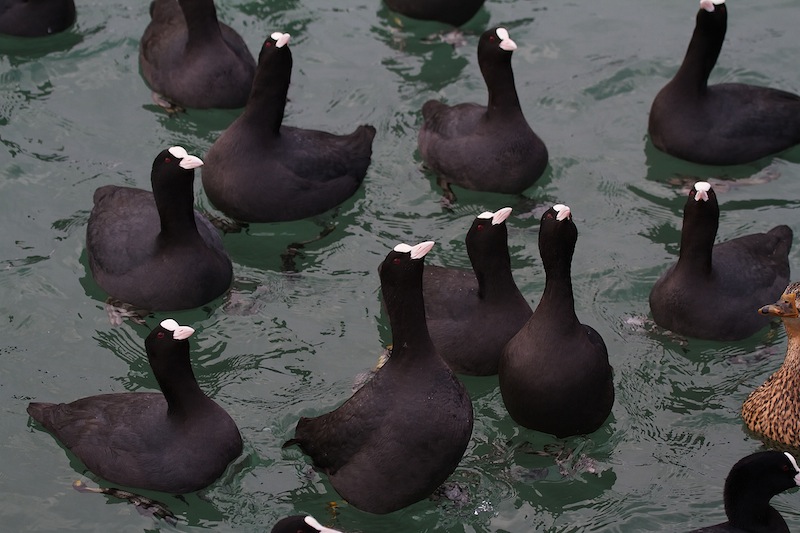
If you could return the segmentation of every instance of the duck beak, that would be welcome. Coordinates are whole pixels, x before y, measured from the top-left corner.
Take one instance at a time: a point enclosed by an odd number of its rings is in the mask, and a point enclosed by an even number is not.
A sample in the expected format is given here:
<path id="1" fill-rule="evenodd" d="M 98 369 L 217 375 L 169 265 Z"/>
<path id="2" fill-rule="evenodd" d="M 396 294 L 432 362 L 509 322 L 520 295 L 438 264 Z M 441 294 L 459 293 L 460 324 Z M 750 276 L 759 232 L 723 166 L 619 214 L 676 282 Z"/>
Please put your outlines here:
<path id="1" fill-rule="evenodd" d="M 796 295 L 792 293 L 782 295 L 781 299 L 773 304 L 767 305 L 759 309 L 759 313 L 765 315 L 770 315 L 783 318 L 795 318 L 800 316 L 796 304 Z"/>

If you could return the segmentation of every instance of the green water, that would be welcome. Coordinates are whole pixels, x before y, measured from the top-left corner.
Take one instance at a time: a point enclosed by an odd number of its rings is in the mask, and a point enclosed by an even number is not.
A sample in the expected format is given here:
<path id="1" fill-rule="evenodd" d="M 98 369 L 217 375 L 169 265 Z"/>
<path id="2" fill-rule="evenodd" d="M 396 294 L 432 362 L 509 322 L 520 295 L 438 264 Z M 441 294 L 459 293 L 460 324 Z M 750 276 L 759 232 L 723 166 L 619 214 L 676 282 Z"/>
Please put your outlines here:
<path id="1" fill-rule="evenodd" d="M 236 269 L 232 294 L 194 311 L 150 316 L 146 325 L 110 326 L 103 307 L 105 296 L 89 277 L 83 239 L 94 188 L 109 183 L 148 188 L 151 161 L 162 148 L 177 144 L 202 157 L 218 134 L 237 116 L 235 111 L 194 111 L 172 118 L 155 107 L 137 69 L 138 40 L 148 22 L 148 2 L 78 2 L 78 23 L 69 33 L 35 42 L 0 38 L 0 224 L 0 376 L 2 469 L 0 473 L 0 531 L 268 531 L 279 517 L 298 512 L 312 513 L 324 523 L 352 532 L 680 531 L 722 521 L 721 488 L 731 464 L 762 446 L 744 431 L 738 412 L 745 396 L 782 362 L 786 342 L 782 327 L 737 343 L 689 342 L 655 331 L 646 321 L 650 285 L 677 255 L 685 183 L 715 178 L 722 211 L 719 238 L 727 239 L 787 222 L 797 232 L 800 165 L 783 157 L 728 169 L 687 164 L 655 152 L 646 139 L 647 113 L 653 96 L 676 70 L 691 33 L 698 2 L 491 0 L 466 27 L 466 45 L 457 48 L 425 39 L 442 26 L 396 18 L 377 1 L 217 0 L 220 18 L 238 30 L 254 52 L 272 30 L 291 32 L 294 67 L 286 124 L 345 133 L 366 122 L 377 127 L 373 158 L 364 187 L 336 211 L 316 220 L 251 226 L 245 233 L 224 237 Z M 580 232 L 573 267 L 577 314 L 604 336 L 615 371 L 617 398 L 610 421 L 592 436 L 562 440 L 516 427 L 506 413 L 494 378 L 465 379 L 475 406 L 475 429 L 467 453 L 452 479 L 468 490 L 467 504 L 426 501 L 387 516 L 372 516 L 345 505 L 296 449 L 280 450 L 299 416 L 322 414 L 348 398 L 354 376 L 372 366 L 391 336 L 379 303 L 377 265 L 396 242 L 437 241 L 428 263 L 467 267 L 463 236 L 477 212 L 513 206 L 509 236 L 516 281 L 535 306 L 545 283 L 536 245 L 541 208 L 559 202 L 569 204 Z M 245 439 L 245 454 L 226 476 L 201 494 L 180 499 L 156 493 L 180 518 L 176 527 L 139 515 L 131 504 L 71 489 L 76 478 L 96 485 L 48 434 L 31 428 L 25 409 L 29 400 L 68 401 L 91 394 L 155 389 L 141 345 L 148 329 L 169 315 L 198 329 L 192 340 L 196 372 L 202 387 L 231 412 Z M 478 33 L 491 25 L 505 25 L 519 47 L 512 59 L 526 118 L 547 144 L 552 158 L 545 176 L 522 197 L 462 192 L 453 213 L 441 210 L 436 182 L 422 173 L 415 143 L 422 103 L 431 98 L 484 102 L 485 91 L 474 56 Z M 728 37 L 712 81 L 745 81 L 799 92 L 796 19 L 800 3 L 792 0 L 730 1 Z M 335 231 L 301 251 L 295 275 L 281 272 L 281 253 L 289 243 L 310 239 L 332 221 Z M 773 500 L 793 530 L 800 530 L 798 494 L 785 494 Z M 197 206 L 211 210 L 197 180 Z M 575 457 L 593 460 L 593 473 Z M 335 520 L 327 507 L 339 502 Z M 799 245 L 790 258 L 798 266 Z"/>

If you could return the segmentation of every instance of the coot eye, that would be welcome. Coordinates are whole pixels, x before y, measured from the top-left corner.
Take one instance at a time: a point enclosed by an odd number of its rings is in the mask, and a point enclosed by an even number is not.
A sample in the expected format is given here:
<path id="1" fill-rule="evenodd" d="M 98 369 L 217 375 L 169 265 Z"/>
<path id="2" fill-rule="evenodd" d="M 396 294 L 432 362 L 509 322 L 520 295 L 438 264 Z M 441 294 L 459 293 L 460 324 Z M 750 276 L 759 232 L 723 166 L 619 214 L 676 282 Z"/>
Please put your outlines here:
<path id="1" fill-rule="evenodd" d="M 171 158 L 167 157 L 165 159 L 166 164 L 167 163 L 171 162 Z"/>
<path id="2" fill-rule="evenodd" d="M 476 229 L 479 231 L 483 230 L 484 229 L 484 225 L 483 224 L 479 224 Z"/>
<path id="3" fill-rule="evenodd" d="M 265 41 L 264 47 L 267 48 L 272 46 L 272 42 L 271 41 L 267 41 L 266 43 Z"/>
<path id="4" fill-rule="evenodd" d="M 157 338 L 162 339 L 160 338 L 164 338 L 164 333 L 162 332 L 158 332 L 157 334 Z"/>
<path id="5" fill-rule="evenodd" d="M 553 213 L 549 212 L 548 211 L 545 215 L 545 218 L 549 219 L 553 219 L 554 218 Z"/>
<path id="6" fill-rule="evenodd" d="M 401 263 L 401 259 L 399 258 L 395 258 L 393 261 L 394 264 L 396 265 L 400 265 Z"/>

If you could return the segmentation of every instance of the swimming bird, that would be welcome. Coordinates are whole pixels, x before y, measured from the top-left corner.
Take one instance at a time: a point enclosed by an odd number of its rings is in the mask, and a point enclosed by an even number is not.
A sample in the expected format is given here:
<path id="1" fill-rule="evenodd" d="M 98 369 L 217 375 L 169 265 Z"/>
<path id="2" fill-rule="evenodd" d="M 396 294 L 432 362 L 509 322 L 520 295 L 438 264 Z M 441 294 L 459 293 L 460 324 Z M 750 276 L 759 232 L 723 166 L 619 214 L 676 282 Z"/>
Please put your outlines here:
<path id="1" fill-rule="evenodd" d="M 739 83 L 708 84 L 708 78 L 718 59 L 727 29 L 727 8 L 725 0 L 701 0 L 694 31 L 683 62 L 674 77 L 659 91 L 651 106 L 648 128 L 651 140 L 658 149 L 682 159 L 702 164 L 727 165 L 747 163 L 782 151 L 800 143 L 800 96 L 782 90 Z"/>
<path id="2" fill-rule="evenodd" d="M 265 41 L 259 56 L 257 71 L 245 110 L 220 136 L 210 148 L 202 174 L 203 186 L 211 202 L 226 215 L 243 222 L 266 222 L 296 220 L 319 214 L 337 206 L 355 193 L 364 179 L 371 160 L 372 146 L 375 130 L 372 126 L 362 125 L 349 135 L 336 135 L 325 132 L 282 125 L 293 62 L 289 45 L 290 34 L 277 32 Z"/>
<path id="3" fill-rule="evenodd" d="M 195 332 L 191 327 L 179 325 L 174 319 L 166 319 L 151 331 L 145 340 L 146 355 L 162 392 L 113 393 L 86 397 L 69 403 L 29 403 L 27 413 L 81 460 L 90 471 L 110 482 L 136 488 L 179 494 L 197 491 L 213 483 L 242 452 L 243 444 L 236 424 L 226 411 L 206 395 L 197 384 L 191 365 L 188 338 Z"/>
<path id="4" fill-rule="evenodd" d="M 76 12 L 74 0 L 0 0 L 0 34 L 12 35 L 22 37 L 39 37 L 61 32 L 73 25 L 76 19 Z"/>
<path id="5" fill-rule="evenodd" d="M 165 108 L 242 108 L 247 101 L 255 71 L 256 63 L 245 42 L 237 32 L 227 25 L 218 21 L 213 0 L 154 0 L 150 6 L 151 20 L 141 37 L 139 51 L 139 62 L 143 78 L 154 93 L 154 101 Z"/>
<path id="6" fill-rule="evenodd" d="M 606 346 L 600 334 L 590 326 L 580 323 L 575 313 L 574 297 L 571 276 L 571 264 L 578 233 L 568 206 L 558 203 L 542 215 L 539 234 L 539 249 L 546 276 L 544 292 L 532 316 L 517 334 L 506 345 L 499 363 L 499 386 L 504 403 L 513 420 L 524 427 L 562 437 L 591 433 L 599 428 L 609 416 L 615 397 L 612 371 Z"/>
<path id="7" fill-rule="evenodd" d="M 755 452 L 739 460 L 732 468 L 725 481 L 724 490 L 724 506 L 728 521 L 717 525 L 693 530 L 688 533 L 744 533 L 748 532 L 771 533 L 789 533 L 789 529 L 785 521 L 778 511 L 769 504 L 771 498 L 784 491 L 800 485 L 800 470 L 795 459 L 789 452 L 769 451 Z"/>
<path id="8" fill-rule="evenodd" d="M 489 93 L 487 105 L 463 103 L 452 106 L 436 100 L 429 100 L 422 107 L 423 122 L 418 137 L 418 147 L 424 164 L 437 174 L 439 183 L 448 202 L 455 201 L 455 196 L 450 188 L 451 184 L 474 190 L 518 194 L 532 185 L 543 173 L 549 161 L 546 145 L 530 127 L 523 114 L 515 85 L 510 56 L 517 47 L 505 28 L 495 27 L 483 32 L 478 45 L 478 63 Z"/>
<path id="9" fill-rule="evenodd" d="M 322 526 L 315 518 L 309 515 L 296 515 L 284 518 L 275 524 L 270 533 L 341 533 L 340 531 Z"/>
<path id="10" fill-rule="evenodd" d="M 423 279 L 423 291 L 428 329 L 438 352 L 456 373 L 475 375 L 492 375 L 497 373 L 498 362 L 505 345 L 521 328 L 533 314 L 530 306 L 515 284 L 511 269 L 506 222 L 512 210 L 509 206 L 494 212 L 483 212 L 475 218 L 466 236 L 466 247 L 473 269 L 469 271 L 460 269 L 431 266 L 425 268 Z"/>
<path id="11" fill-rule="evenodd" d="M 709 183 L 700 181 L 694 185 L 685 203 L 679 259 L 656 282 L 650 292 L 649 301 L 653 319 L 659 326 L 685 336 L 709 340 L 740 340 L 752 335 L 769 324 L 770 319 L 755 312 L 765 301 L 774 301 L 788 283 L 790 270 L 788 255 L 792 244 L 793 232 L 788 226 L 779 225 L 765 233 L 755 233 L 714 244 L 718 228 L 720 211 L 716 194 Z"/>
<path id="12" fill-rule="evenodd" d="M 483 5 L 486 0 L 385 0 L 386 5 L 393 11 L 414 19 L 436 21 L 458 27 L 469 21 Z"/>
<path id="13" fill-rule="evenodd" d="M 334 411 L 312 418 L 300 418 L 293 437 L 283 447 L 298 444 L 303 452 L 311 457 L 315 467 L 326 474 L 336 491 L 352 506 L 370 513 L 383 514 L 398 510 L 430 496 L 457 467 L 466 449 L 473 428 L 473 408 L 465 388 L 438 354 L 427 331 L 422 290 L 424 257 L 435 243 L 429 241 L 413 246 L 398 244 L 386 257 L 379 268 L 383 300 L 388 313 L 393 339 L 392 355 L 370 380 L 354 393 L 352 397 Z"/>
<path id="14" fill-rule="evenodd" d="M 209 221 L 193 209 L 194 169 L 202 165 L 202 161 L 181 147 L 175 146 L 161 152 L 154 160 L 151 174 L 152 192 L 134 188 L 109 185 L 98 188 L 94 194 L 94 205 L 87 224 L 86 246 L 90 269 L 97 284 L 112 297 L 134 306 L 153 311 L 168 311 L 194 308 L 205 304 L 226 292 L 232 282 L 232 262 L 225 251 L 219 234 Z"/>
<path id="15" fill-rule="evenodd" d="M 800 448 L 800 314 L 798 310 L 796 298 L 800 289 L 800 281 L 787 286 L 782 295 L 775 303 L 762 307 L 758 313 L 781 318 L 787 334 L 787 349 L 784 362 L 765 382 L 749 394 L 742 407 L 742 417 L 747 427 L 760 437 L 795 448 Z"/>

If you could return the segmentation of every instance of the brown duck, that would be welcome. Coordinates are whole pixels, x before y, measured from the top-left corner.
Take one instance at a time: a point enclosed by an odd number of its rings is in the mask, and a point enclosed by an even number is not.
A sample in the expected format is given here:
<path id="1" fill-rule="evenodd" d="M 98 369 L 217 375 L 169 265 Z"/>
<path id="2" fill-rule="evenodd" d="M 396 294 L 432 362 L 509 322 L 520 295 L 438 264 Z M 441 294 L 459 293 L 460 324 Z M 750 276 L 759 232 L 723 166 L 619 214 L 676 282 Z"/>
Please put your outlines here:
<path id="1" fill-rule="evenodd" d="M 750 430 L 763 437 L 793 447 L 800 447 L 800 316 L 796 300 L 800 287 L 800 282 L 794 282 L 789 285 L 776 303 L 762 307 L 759 311 L 762 314 L 780 317 L 786 330 L 788 342 L 785 360 L 779 369 L 770 376 L 765 383 L 754 390 L 745 401 L 742 407 L 742 416 L 745 423 Z"/>

